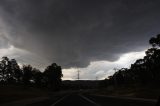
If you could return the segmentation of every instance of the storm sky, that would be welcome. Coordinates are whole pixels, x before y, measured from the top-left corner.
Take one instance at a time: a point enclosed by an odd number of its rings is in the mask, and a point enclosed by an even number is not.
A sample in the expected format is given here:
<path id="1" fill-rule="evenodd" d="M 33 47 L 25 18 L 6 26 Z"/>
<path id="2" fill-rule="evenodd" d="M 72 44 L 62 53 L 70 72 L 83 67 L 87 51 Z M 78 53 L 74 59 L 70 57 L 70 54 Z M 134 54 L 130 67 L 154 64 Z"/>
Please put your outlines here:
<path id="1" fill-rule="evenodd" d="M 121 67 L 127 67 L 137 59 L 144 57 L 144 51 L 149 48 L 148 40 L 153 36 L 156 36 L 160 31 L 160 5 L 160 0 L 0 0 L 0 56 L 8 56 L 16 59 L 22 64 L 30 64 L 41 69 L 54 62 L 62 66 L 64 74 L 64 79 L 75 79 L 76 71 L 77 69 L 81 70 L 81 74 L 83 79 L 93 79 L 97 76 L 103 78 L 112 73 L 114 67 L 120 68 Z"/>

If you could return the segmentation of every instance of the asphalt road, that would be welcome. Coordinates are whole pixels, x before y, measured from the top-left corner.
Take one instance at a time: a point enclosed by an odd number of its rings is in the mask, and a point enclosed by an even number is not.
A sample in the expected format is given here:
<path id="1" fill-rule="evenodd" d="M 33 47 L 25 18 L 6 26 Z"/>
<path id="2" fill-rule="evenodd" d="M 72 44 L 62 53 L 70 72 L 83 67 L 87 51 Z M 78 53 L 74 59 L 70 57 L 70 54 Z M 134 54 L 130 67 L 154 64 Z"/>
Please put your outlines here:
<path id="1" fill-rule="evenodd" d="M 99 106 L 97 104 L 89 100 L 83 96 L 78 94 L 70 94 L 72 95 L 68 95 L 64 97 L 57 102 L 51 105 L 52 106 Z"/>
<path id="2" fill-rule="evenodd" d="M 72 93 L 74 94 L 70 94 L 64 95 L 55 99 L 55 97 L 52 97 L 51 99 L 36 103 L 28 105 L 29 106 L 156 106 L 156 102 L 146 101 L 140 100 L 136 100 L 120 98 L 115 98 L 102 96 L 88 95 L 84 95 L 77 93 Z"/>
<path id="3" fill-rule="evenodd" d="M 101 106 L 156 106 L 156 102 L 154 101 L 155 102 L 151 101 L 143 100 L 134 99 L 120 98 L 113 97 L 101 96 L 91 95 L 87 95 L 85 96 L 95 102 Z"/>

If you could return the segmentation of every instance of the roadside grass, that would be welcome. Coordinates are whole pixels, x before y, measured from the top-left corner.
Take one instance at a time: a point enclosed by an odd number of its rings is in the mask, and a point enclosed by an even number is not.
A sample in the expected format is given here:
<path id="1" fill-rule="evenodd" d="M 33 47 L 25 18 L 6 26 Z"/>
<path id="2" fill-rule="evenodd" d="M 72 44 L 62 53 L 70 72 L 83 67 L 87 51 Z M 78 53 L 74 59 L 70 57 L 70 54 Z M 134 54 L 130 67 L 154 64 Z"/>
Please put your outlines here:
<path id="1" fill-rule="evenodd" d="M 101 88 L 93 91 L 89 93 L 92 94 L 100 95 L 113 96 L 118 96 L 125 97 L 138 98 L 151 99 L 155 99 L 157 100 L 160 95 L 160 89 L 159 87 L 145 86 L 126 86 L 116 87 L 110 86 L 106 88 Z"/>
<path id="2" fill-rule="evenodd" d="M 0 85 L 0 103 L 4 103 L 18 100 L 33 98 L 38 97 L 44 97 L 48 96 L 49 92 L 47 90 L 37 89 L 39 88 L 27 87 L 27 88 L 23 86 L 7 85 Z"/>

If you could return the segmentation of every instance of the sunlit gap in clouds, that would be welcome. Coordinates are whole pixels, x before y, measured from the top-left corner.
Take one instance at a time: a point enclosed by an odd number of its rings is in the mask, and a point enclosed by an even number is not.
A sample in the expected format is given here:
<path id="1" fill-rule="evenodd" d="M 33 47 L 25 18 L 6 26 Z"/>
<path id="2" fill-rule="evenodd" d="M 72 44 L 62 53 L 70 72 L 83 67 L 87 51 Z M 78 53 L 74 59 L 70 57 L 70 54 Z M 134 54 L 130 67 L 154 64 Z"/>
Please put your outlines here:
<path id="1" fill-rule="evenodd" d="M 17 48 L 12 45 L 10 45 L 6 48 L 1 48 L 0 51 L 0 58 L 4 57 L 5 56 L 9 57 L 10 59 L 14 59 L 13 58 L 17 60 L 19 65 L 20 65 L 21 68 L 24 63 L 25 65 L 25 62 L 23 61 L 18 61 L 20 60 L 24 60 L 19 58 L 23 58 L 22 54 L 23 55 L 25 56 L 30 53 L 28 51 Z"/>
<path id="2" fill-rule="evenodd" d="M 36 68 L 40 69 L 40 71 L 44 71 L 44 69 L 49 63 L 48 61 L 41 57 L 36 54 L 33 53 L 23 49 L 17 48 L 12 45 L 10 45 L 6 48 L 0 48 L 0 58 L 6 56 L 10 58 L 11 59 L 16 59 L 21 68 L 23 65 L 27 65 L 29 64 Z"/>
<path id="3" fill-rule="evenodd" d="M 10 47 L 5 48 L 1 48 L 0 51 L 0 57 L 6 56 L 11 57 L 12 55 L 12 58 L 16 58 L 17 56 L 17 54 L 15 53 L 20 52 L 24 52 L 21 50 L 16 48 L 12 45 L 8 46 Z"/>
<path id="4" fill-rule="evenodd" d="M 130 52 L 122 55 L 118 60 L 114 62 L 106 61 L 99 61 L 91 62 L 89 66 L 85 68 L 75 68 L 65 69 L 61 70 L 63 71 L 63 80 L 77 80 L 77 71 L 80 70 L 80 79 L 83 80 L 94 80 L 98 79 L 99 80 L 104 79 L 111 75 L 116 71 L 112 70 L 115 68 L 119 69 L 122 68 L 129 68 L 131 64 L 135 62 L 136 60 L 144 57 L 145 56 L 145 52 L 146 50 L 138 52 Z"/>

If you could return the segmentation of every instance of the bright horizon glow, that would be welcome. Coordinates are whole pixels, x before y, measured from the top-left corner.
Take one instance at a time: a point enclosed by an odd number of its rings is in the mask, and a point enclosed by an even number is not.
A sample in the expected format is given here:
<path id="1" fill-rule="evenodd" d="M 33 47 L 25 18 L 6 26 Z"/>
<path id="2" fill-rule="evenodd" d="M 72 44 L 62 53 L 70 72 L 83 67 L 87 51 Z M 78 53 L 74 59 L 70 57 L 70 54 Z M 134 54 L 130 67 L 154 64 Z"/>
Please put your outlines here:
<path id="1" fill-rule="evenodd" d="M 65 76 L 61 79 L 66 80 L 77 80 L 77 70 L 78 70 L 82 71 L 80 72 L 80 76 L 81 80 L 96 80 L 96 76 L 98 80 L 104 79 L 108 77 L 109 76 L 114 74 L 114 70 L 112 69 L 116 68 L 120 69 L 121 68 L 130 68 L 130 65 L 136 61 L 136 60 L 144 57 L 145 56 L 145 52 L 146 50 L 143 51 L 139 52 L 130 52 L 122 55 L 118 60 L 114 62 L 104 61 L 99 61 L 91 62 L 89 66 L 85 68 L 77 68 L 63 69 L 63 76 Z M 92 74 L 90 73 L 93 72 Z"/>

